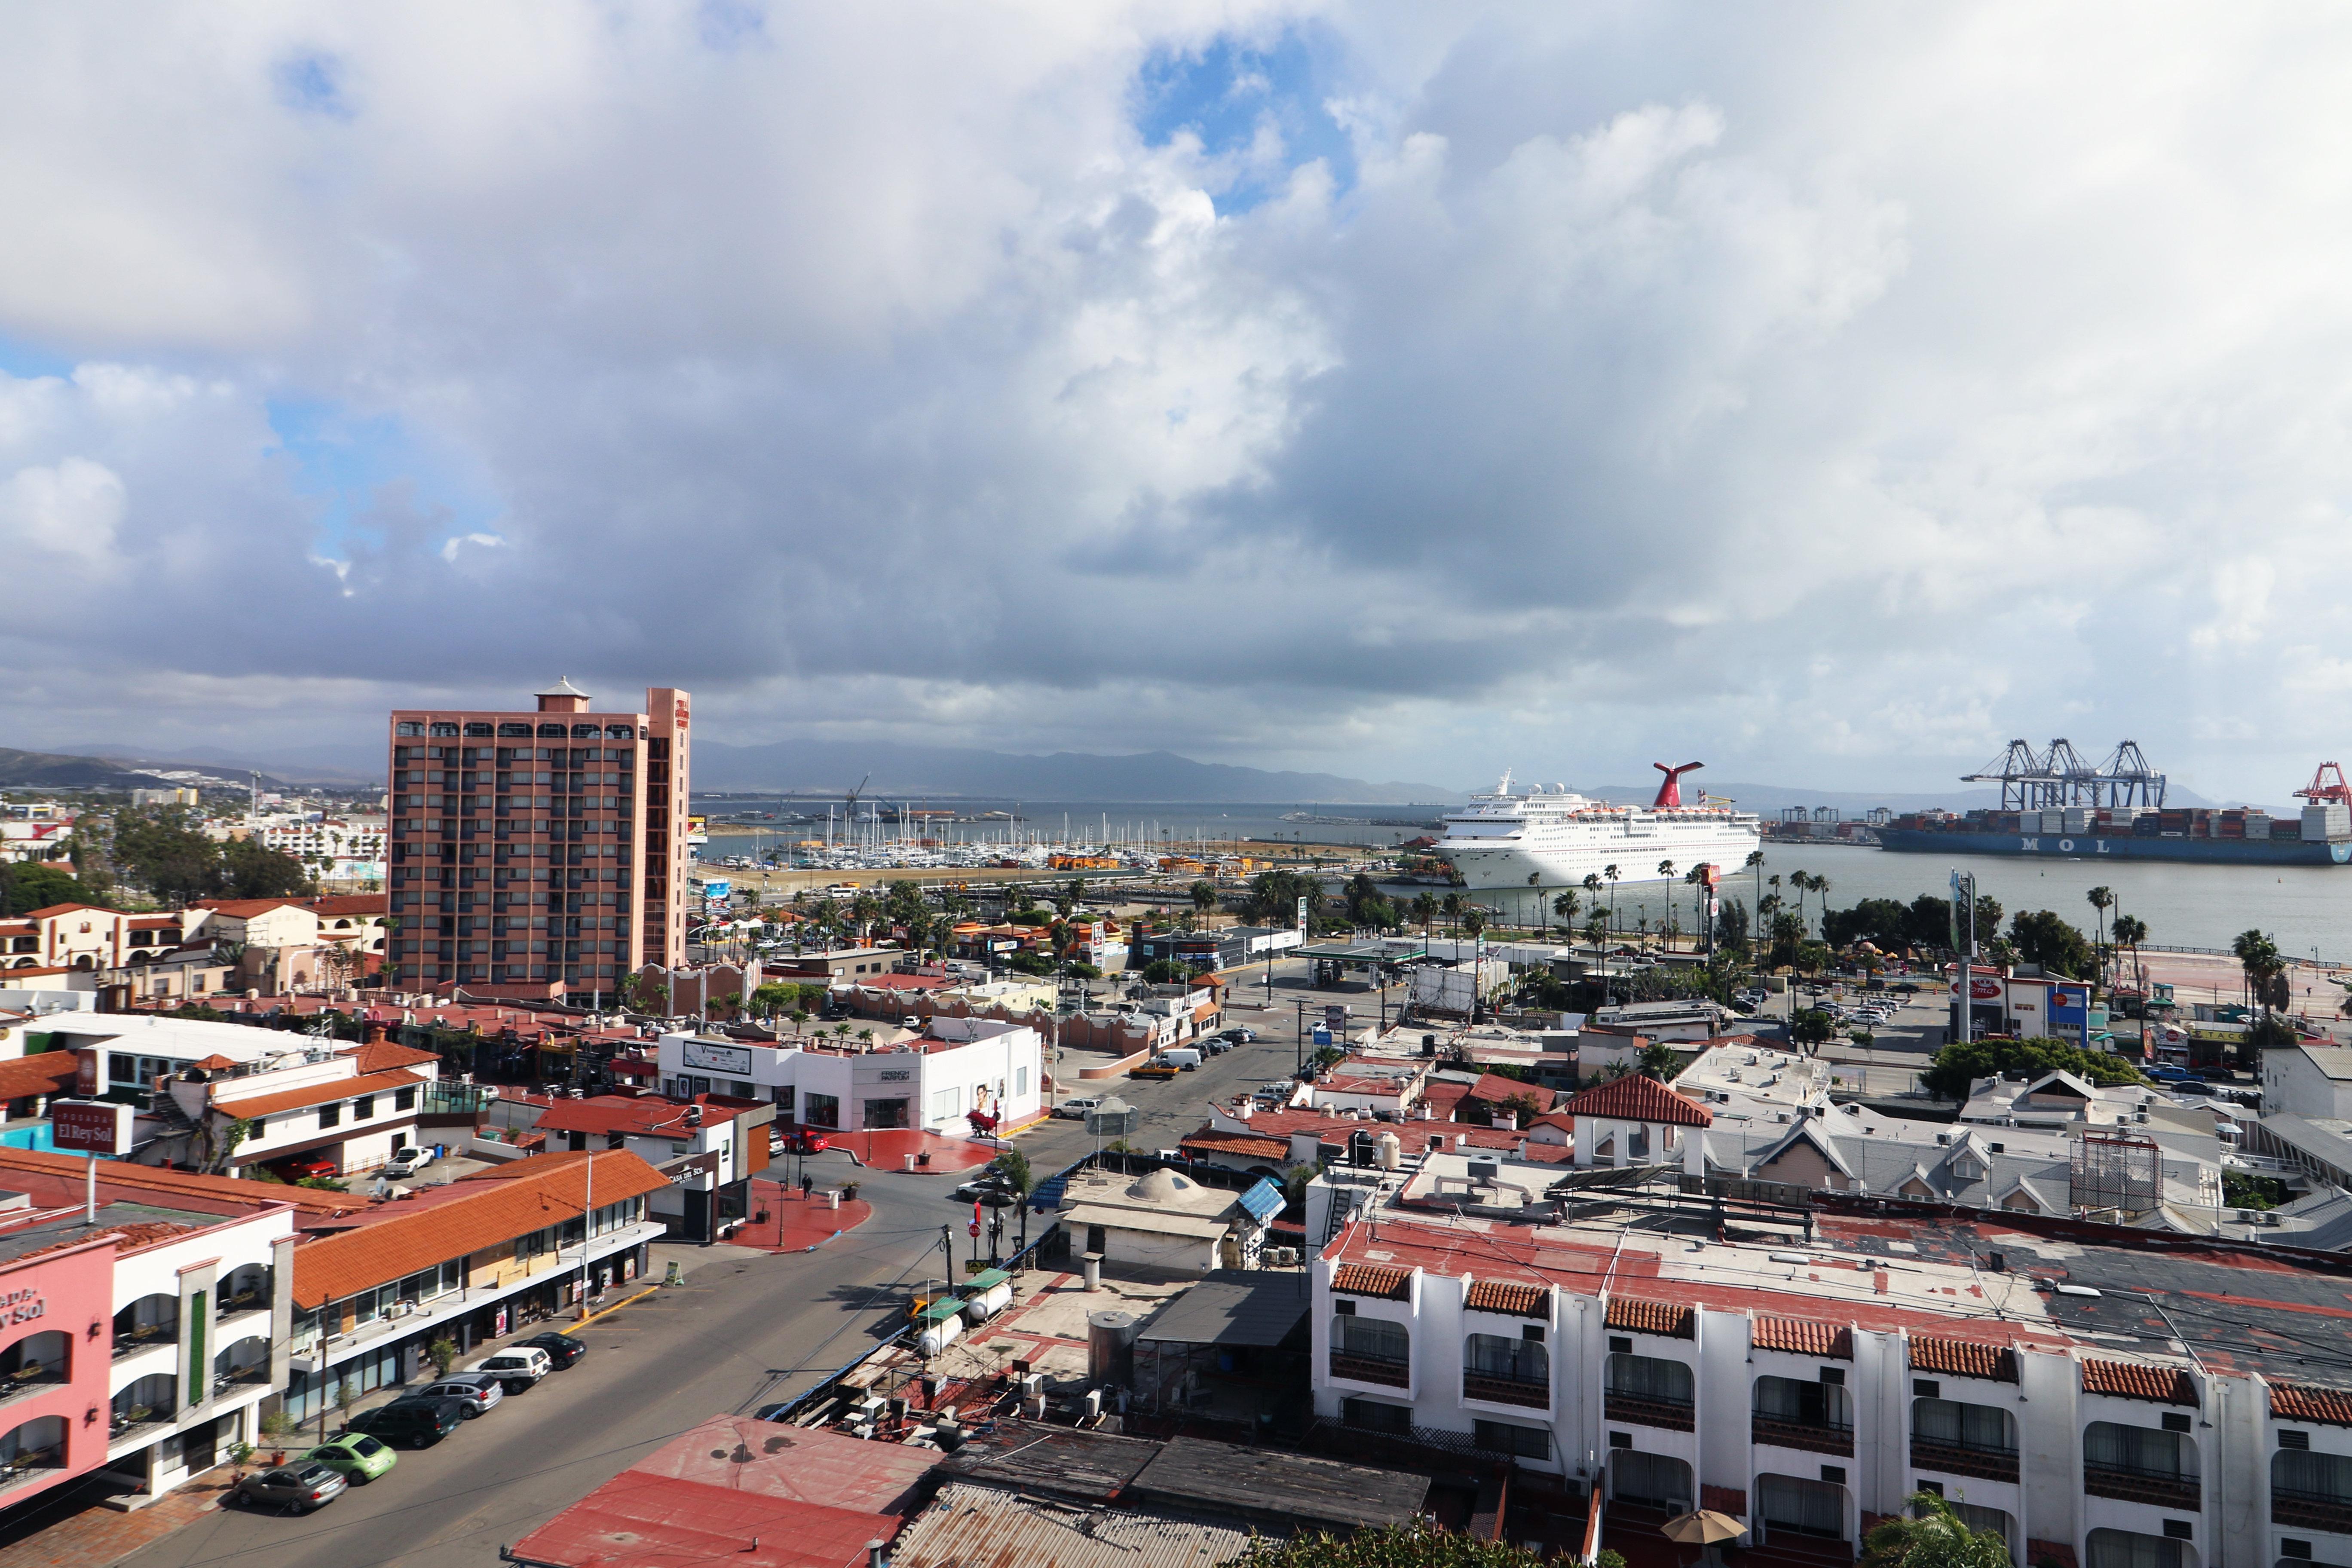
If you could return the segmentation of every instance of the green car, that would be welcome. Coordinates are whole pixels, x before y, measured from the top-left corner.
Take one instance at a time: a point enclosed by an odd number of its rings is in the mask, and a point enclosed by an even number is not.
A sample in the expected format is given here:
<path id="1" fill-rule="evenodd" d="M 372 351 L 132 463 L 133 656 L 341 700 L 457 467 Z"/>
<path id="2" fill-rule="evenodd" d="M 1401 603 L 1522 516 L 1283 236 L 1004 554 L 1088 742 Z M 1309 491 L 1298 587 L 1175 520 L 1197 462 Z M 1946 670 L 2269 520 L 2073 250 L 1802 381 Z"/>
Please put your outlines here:
<path id="1" fill-rule="evenodd" d="M 375 1437 L 361 1432 L 348 1432 L 310 1450 L 304 1458 L 333 1468 L 354 1484 L 366 1484 L 391 1471 L 398 1457 L 388 1445 Z"/>

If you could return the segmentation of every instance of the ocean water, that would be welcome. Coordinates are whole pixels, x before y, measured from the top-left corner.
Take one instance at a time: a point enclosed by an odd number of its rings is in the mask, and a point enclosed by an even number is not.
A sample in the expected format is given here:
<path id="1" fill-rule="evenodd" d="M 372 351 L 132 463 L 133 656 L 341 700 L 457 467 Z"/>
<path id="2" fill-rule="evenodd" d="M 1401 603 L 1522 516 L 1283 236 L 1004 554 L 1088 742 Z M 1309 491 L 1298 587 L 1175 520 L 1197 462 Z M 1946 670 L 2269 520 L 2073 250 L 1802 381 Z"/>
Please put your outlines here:
<path id="1" fill-rule="evenodd" d="M 2128 912 L 2147 924 L 2149 944 L 2225 950 L 2237 934 L 2250 928 L 2263 930 L 2289 956 L 2352 962 L 2352 868 L 2201 866 L 1897 854 L 1868 847 L 1766 845 L 1763 876 L 1781 876 L 1780 896 L 1793 908 L 1795 894 L 1787 879 L 1799 869 L 1828 880 L 1828 905 L 1843 909 L 1868 897 L 1909 901 L 1924 892 L 1947 897 L 1954 869 L 1974 873 L 1979 893 L 1999 901 L 2006 918 L 2021 910 L 2053 910 L 2087 932 L 2099 917 L 2084 895 L 2103 884 L 2117 897 L 2104 920 Z M 1647 915 L 1654 930 L 1664 919 L 1669 889 L 1666 885 L 1619 883 L 1616 899 L 1621 923 Z M 1726 874 L 1721 894 L 1754 909 L 1757 885 L 1754 873 Z M 1532 899 L 1507 889 L 1486 896 L 1514 920 L 1537 909 Z M 1690 890 L 1676 883 L 1671 889 L 1685 931 L 1693 923 Z M 1816 927 L 1822 895 L 1806 894 L 1807 922 Z"/>
<path id="2" fill-rule="evenodd" d="M 2106 885 L 2120 900 L 2105 918 L 2130 912 L 2147 924 L 2151 944 L 2224 950 L 2241 931 L 2261 928 L 2289 955 L 2352 962 L 2352 868 L 2266 868 L 1898 854 L 1864 847 L 1767 844 L 1764 874 L 1782 876 L 1781 896 L 1794 905 L 1787 877 L 1799 869 L 1828 879 L 1830 905 L 1845 908 L 1864 898 L 1892 898 L 1906 903 L 1923 892 L 1947 897 L 1952 869 L 1973 871 L 1980 892 L 1998 900 L 2006 911 L 2053 910 L 2087 932 L 2096 915 L 2083 895 L 2095 885 Z M 1108 826 L 1114 840 L 1178 847 L 1194 840 L 1258 839 L 1391 847 L 1426 830 L 1408 824 L 1435 819 L 1444 807 L 1333 805 L 1301 803 L 1224 804 L 909 800 L 963 811 L 1016 811 L 1019 823 L 966 823 L 941 826 L 936 836 L 1002 843 L 1008 834 L 1060 841 L 1066 822 L 1071 839 L 1094 843 Z M 1654 930 L 1664 921 L 1669 889 L 1663 884 L 1619 883 L 1615 905 L 1625 924 L 1647 915 Z M 1505 889 L 1481 896 L 1515 921 L 1538 918 L 1534 894 Z M 717 818 L 752 805 L 746 797 L 697 797 L 696 807 Z M 1752 874 L 1727 875 L 1723 893 L 1753 908 L 1757 889 Z M 814 815 L 822 832 L 824 801 L 780 802 L 774 809 Z M 1689 889 L 1672 887 L 1684 930 L 1693 922 Z M 1809 893 L 1804 903 L 1811 924 L 1822 900 Z M 1444 889 L 1392 887 L 1399 897 Z M 1341 820 L 1287 821 L 1293 812 Z M 784 828 L 793 837 L 808 836 L 807 828 Z"/>

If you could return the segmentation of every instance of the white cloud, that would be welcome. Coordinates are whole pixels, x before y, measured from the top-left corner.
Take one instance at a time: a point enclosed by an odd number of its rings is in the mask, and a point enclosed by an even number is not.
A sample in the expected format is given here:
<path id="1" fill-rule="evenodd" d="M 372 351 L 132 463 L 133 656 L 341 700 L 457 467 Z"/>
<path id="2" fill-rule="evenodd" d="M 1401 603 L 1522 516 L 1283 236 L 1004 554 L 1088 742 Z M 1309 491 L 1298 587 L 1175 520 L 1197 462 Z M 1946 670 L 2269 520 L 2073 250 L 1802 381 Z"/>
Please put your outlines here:
<path id="1" fill-rule="evenodd" d="M 2351 204 L 2335 167 L 2352 107 L 2335 88 L 2352 21 L 2321 13 L 2003 5 L 1936 14 L 1699 6 L 804 9 L 744 5 L 723 30 L 682 6 L 475 3 L 378 12 L 268 5 L 156 18 L 100 4 L 0 17 L 0 340 L 75 372 L 0 378 L 0 536 L 79 570 L 0 650 L 25 726 L 65 681 L 41 633 L 108 607 L 169 626 L 173 679 L 228 683 L 299 664 L 342 725 L 416 688 L 536 686 L 550 663 L 697 687 L 711 720 L 766 727 L 782 712 L 931 741 L 1107 750 L 1163 744 L 1236 760 L 1470 781 L 1503 767 L 1589 782 L 1685 750 L 1749 775 L 1926 783 L 2024 732 L 2133 732 L 2166 767 L 2278 795 L 2315 741 L 2279 663 L 2347 640 L 2352 572 L 2336 548 L 2348 480 Z M 1271 111 L 1234 147 L 1146 146 L 1129 119 L 1140 63 L 1230 31 L 1265 41 L 1296 20 L 1333 66 L 1312 93 L 1339 119 L 1355 170 L 1299 162 Z M 338 510 L 271 428 L 287 400 L 409 430 L 449 471 L 347 483 Z M 1269 194 L 1238 216 L 1215 203 L 1244 174 Z"/>

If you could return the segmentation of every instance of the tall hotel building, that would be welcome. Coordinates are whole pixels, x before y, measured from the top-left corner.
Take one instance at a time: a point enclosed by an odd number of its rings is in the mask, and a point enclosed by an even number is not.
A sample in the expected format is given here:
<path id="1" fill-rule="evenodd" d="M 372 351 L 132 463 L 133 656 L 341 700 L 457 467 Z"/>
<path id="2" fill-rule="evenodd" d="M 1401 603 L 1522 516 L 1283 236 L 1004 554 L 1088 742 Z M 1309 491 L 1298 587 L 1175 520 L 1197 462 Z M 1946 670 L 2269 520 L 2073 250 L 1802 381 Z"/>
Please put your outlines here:
<path id="1" fill-rule="evenodd" d="M 689 697 L 678 689 L 648 689 L 643 712 L 592 712 L 590 696 L 561 679 L 527 712 L 395 710 L 390 721 L 390 912 L 394 921 L 384 984 L 394 992 L 509 988 L 541 994 L 557 984 L 575 995 L 616 991 L 622 978 L 646 964 L 684 962 Z"/>

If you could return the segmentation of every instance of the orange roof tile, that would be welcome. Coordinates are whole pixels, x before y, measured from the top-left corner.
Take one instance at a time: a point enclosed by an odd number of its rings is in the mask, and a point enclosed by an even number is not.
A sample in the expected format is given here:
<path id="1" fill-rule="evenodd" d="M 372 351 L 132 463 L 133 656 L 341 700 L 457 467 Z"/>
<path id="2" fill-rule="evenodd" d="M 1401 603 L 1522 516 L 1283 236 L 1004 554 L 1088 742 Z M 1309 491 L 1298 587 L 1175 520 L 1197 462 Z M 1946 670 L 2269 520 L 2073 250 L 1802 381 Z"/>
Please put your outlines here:
<path id="1" fill-rule="evenodd" d="M 2293 1384 L 2273 1384 L 2270 1391 L 2271 1412 L 2274 1418 L 2352 1427 L 2352 1391 Z"/>
<path id="2" fill-rule="evenodd" d="M 440 1058 L 435 1052 L 404 1047 L 389 1041 L 380 1041 L 362 1045 L 356 1053 L 358 1071 L 363 1076 L 383 1073 L 408 1067 L 428 1065 L 439 1066 Z"/>
<path id="3" fill-rule="evenodd" d="M 2088 1359 L 2082 1362 L 2081 1383 L 2083 1392 L 2191 1406 L 2200 1405 L 2195 1386 L 2185 1370 L 2146 1363 Z"/>
<path id="4" fill-rule="evenodd" d="M 1552 1110 L 1564 1114 L 1652 1123 L 1706 1127 L 1712 1124 L 1711 1111 L 1654 1079 L 1631 1074 L 1561 1100 Z"/>
<path id="5" fill-rule="evenodd" d="M 244 900 L 224 900 L 211 899 L 196 900 L 196 906 L 232 918 L 248 918 L 283 907 L 306 908 L 302 901 L 289 897 Z"/>
<path id="6" fill-rule="evenodd" d="M 1206 1131 L 1188 1135 L 1180 1140 L 1180 1148 L 1249 1157 L 1279 1159 L 1286 1155 L 1288 1147 L 1286 1140 L 1245 1134 L 1232 1134 Z"/>
<path id="7" fill-rule="evenodd" d="M 0 1061 L 0 1101 L 38 1095 L 58 1095 L 70 1092 L 75 1088 L 79 1062 L 70 1051 L 51 1051 Z"/>
<path id="8" fill-rule="evenodd" d="M 346 1100 L 359 1095 L 385 1092 L 403 1088 L 413 1088 L 425 1081 L 418 1075 L 404 1071 L 392 1071 L 340 1079 L 279 1092 L 230 1100 L 218 1099 L 217 1089 L 236 1087 L 243 1079 L 215 1085 L 215 1109 L 236 1117 L 248 1119 Z"/>
<path id="9" fill-rule="evenodd" d="M 1818 1357 L 1853 1360 L 1852 1327 L 1811 1320 L 1760 1315 L 1755 1319 L 1752 1344 L 1758 1348 Z"/>
<path id="10" fill-rule="evenodd" d="M 1549 1289 L 1541 1285 L 1496 1280 L 1475 1280 L 1465 1293 L 1465 1305 L 1472 1309 L 1505 1314 L 1540 1319 L 1549 1318 Z"/>
<path id="11" fill-rule="evenodd" d="M 1391 1300 L 1406 1300 L 1410 1293 L 1410 1270 L 1368 1264 L 1345 1264 L 1334 1270 L 1331 1289 L 1341 1293 Z"/>
<path id="12" fill-rule="evenodd" d="M 436 1264 L 487 1250 L 581 1215 L 587 1200 L 587 1161 L 581 1159 L 534 1159 L 515 1163 L 527 1169 L 500 1173 L 509 1179 L 483 1183 L 428 1206 L 299 1246 L 294 1255 L 293 1300 L 310 1308 L 397 1280 Z M 594 1163 L 594 1198 L 598 1207 L 645 1195 L 671 1184 L 668 1179 L 635 1155 L 624 1152 L 599 1153 Z"/>
<path id="13" fill-rule="evenodd" d="M 251 1204 L 283 1204 L 311 1214 L 337 1214 L 370 1208 L 370 1200 L 358 1194 L 171 1170 L 124 1162 L 107 1162 L 101 1178 L 109 1184 L 164 1194 L 226 1199 Z M 0 1172 L 14 1171 L 70 1181 L 79 1187 L 90 1163 L 80 1156 L 0 1147 Z"/>
<path id="14" fill-rule="evenodd" d="M 1976 1342 L 1917 1335 L 1909 1341 L 1909 1365 L 1915 1370 L 1935 1372 L 1949 1375 L 1974 1377 L 2016 1384 L 2021 1380 L 2015 1351 L 2006 1347 Z"/>
<path id="15" fill-rule="evenodd" d="M 1611 1298 L 1605 1318 L 1606 1327 L 1662 1336 L 1686 1339 L 1695 1338 L 1695 1310 L 1688 1305 L 1622 1297 Z"/>

